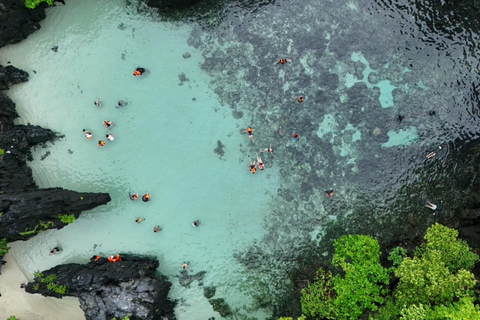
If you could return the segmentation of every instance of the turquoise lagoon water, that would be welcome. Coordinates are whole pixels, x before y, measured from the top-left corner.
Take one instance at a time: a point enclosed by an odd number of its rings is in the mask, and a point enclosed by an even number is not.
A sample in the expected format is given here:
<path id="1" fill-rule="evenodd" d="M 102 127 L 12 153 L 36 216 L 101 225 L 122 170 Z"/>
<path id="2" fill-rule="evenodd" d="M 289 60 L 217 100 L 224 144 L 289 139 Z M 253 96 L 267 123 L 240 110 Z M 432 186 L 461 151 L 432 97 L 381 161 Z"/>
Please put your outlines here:
<path id="1" fill-rule="evenodd" d="M 213 4 L 214 9 L 196 8 L 173 22 L 129 1 L 77 1 L 49 9 L 41 29 L 19 44 L 1 48 L 0 63 L 8 62 L 30 73 L 30 82 L 13 86 L 8 93 L 17 104 L 19 123 L 37 124 L 63 134 L 64 138 L 34 150 L 31 166 L 39 187 L 60 187 L 81 191 L 108 192 L 113 199 L 108 205 L 86 212 L 76 222 L 60 230 L 42 232 L 30 241 L 12 243 L 14 255 L 28 274 L 62 263 L 87 261 L 94 254 L 111 255 L 118 251 L 153 255 L 160 259 L 160 271 L 174 283 L 170 297 L 178 301 L 176 312 L 179 319 L 221 318 L 203 295 L 204 286 L 216 286 L 215 298 L 225 298 L 237 319 L 265 319 L 272 315 L 291 315 L 289 307 L 298 301 L 298 290 L 291 284 L 303 283 L 333 252 L 332 240 L 342 234 L 360 232 L 376 236 L 384 244 L 458 214 L 468 203 L 468 197 L 457 196 L 462 184 L 457 181 L 469 170 L 455 154 L 457 148 L 477 140 L 480 129 L 475 95 L 478 63 L 471 39 L 479 39 L 474 30 L 468 30 L 470 37 L 460 37 L 447 27 L 436 33 L 427 22 L 432 12 L 411 4 L 403 7 L 381 1 L 338 1 L 296 0 L 239 4 L 232 0 Z M 267 169 L 252 176 L 247 169 L 248 158 L 272 142 L 276 155 L 263 155 Z M 425 200 L 443 201 L 446 209 L 442 216 L 434 216 L 423 206 Z M 152 193 L 151 203 L 129 201 L 128 192 Z M 180 265 L 186 261 L 191 266 L 187 274 L 198 277 L 187 286 Z M 256 129 L 254 146 L 240 131 L 251 125 Z M 100 149 L 96 142 L 110 131 L 116 139 Z M 131 73 L 139 65 L 150 71 L 136 79 Z M 292 64 L 274 65 L 279 57 L 292 57 Z M 61 255 L 49 256 L 48 251 L 55 246 L 63 247 Z M 92 142 L 85 139 L 83 128 L 94 132 Z M 103 120 L 113 121 L 115 127 L 107 131 L 103 126 Z M 125 108 L 115 109 L 119 99 L 129 102 Z M 289 138 L 294 131 L 301 136 L 297 144 Z M 433 150 L 438 154 L 431 162 L 424 157 Z M 295 102 L 299 93 L 307 97 L 302 105 Z M 325 190 L 335 189 L 335 197 L 326 198 Z M 215 152 L 219 140 L 223 146 L 224 155 Z M 92 105 L 96 98 L 102 98 L 102 108 Z M 158 224 L 164 229 L 157 234 L 151 229 Z M 191 225 L 195 219 L 202 221 L 198 229 Z M 137 216 L 146 220 L 136 225 Z"/>

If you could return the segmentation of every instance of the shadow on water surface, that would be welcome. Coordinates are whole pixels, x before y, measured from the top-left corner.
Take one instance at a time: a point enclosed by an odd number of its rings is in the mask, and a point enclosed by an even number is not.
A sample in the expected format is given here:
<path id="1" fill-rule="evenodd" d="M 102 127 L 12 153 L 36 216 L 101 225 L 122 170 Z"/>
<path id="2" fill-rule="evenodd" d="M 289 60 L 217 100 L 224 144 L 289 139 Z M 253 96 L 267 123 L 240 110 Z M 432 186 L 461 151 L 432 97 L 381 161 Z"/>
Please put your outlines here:
<path id="1" fill-rule="evenodd" d="M 274 317 L 299 314 L 298 291 L 320 266 L 331 258 L 334 239 L 344 234 L 361 233 L 375 236 L 384 246 L 421 236 L 426 228 L 436 221 L 446 222 L 461 218 L 465 208 L 478 204 L 478 134 L 480 130 L 478 104 L 479 76 L 476 56 L 479 6 L 470 2 L 434 1 L 345 1 L 286 1 L 206 1 L 184 11 L 160 11 L 164 18 L 185 21 L 203 21 L 194 25 L 188 43 L 203 52 L 205 61 L 201 68 L 211 76 L 211 86 L 224 106 L 232 109 L 232 113 L 245 115 L 245 123 L 257 129 L 256 144 L 246 152 L 252 153 L 271 143 L 275 149 L 275 156 L 265 155 L 266 165 L 278 167 L 281 177 L 277 196 L 271 201 L 271 213 L 264 223 L 267 235 L 261 242 L 234 256 L 246 266 L 244 288 L 251 291 L 256 303 L 255 307 L 270 310 Z M 446 208 L 441 215 L 434 216 L 424 205 L 426 200 L 441 204 Z M 292 64 L 276 65 L 276 60 L 283 57 L 292 59 Z M 300 134 L 300 141 L 292 142 L 291 133 Z M 335 190 L 334 197 L 326 197 L 325 190 Z M 297 103 L 297 95 L 305 95 L 305 102 Z M 431 159 L 425 158 L 430 151 L 437 154 Z"/>

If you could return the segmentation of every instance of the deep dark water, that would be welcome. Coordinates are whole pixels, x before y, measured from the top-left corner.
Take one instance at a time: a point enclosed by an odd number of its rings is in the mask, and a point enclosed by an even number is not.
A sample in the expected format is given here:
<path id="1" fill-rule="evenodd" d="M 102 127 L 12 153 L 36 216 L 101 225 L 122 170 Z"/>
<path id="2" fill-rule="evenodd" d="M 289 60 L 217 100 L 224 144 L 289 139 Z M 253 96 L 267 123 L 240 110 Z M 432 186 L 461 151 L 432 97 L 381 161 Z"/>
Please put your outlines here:
<path id="1" fill-rule="evenodd" d="M 248 278 L 244 287 L 251 287 L 258 307 L 270 310 L 274 317 L 299 314 L 298 289 L 320 266 L 331 259 L 334 239 L 344 234 L 362 233 L 375 236 L 385 248 L 401 241 L 423 236 L 426 229 L 436 221 L 452 225 L 462 219 L 467 208 L 480 207 L 479 181 L 479 88 L 478 39 L 480 12 L 479 4 L 473 1 L 364 1 L 291 0 L 287 1 L 208 1 L 183 11 L 162 11 L 163 18 L 196 23 L 188 43 L 203 53 L 205 61 L 202 67 L 212 77 L 211 85 L 222 104 L 236 114 L 243 112 L 244 123 L 258 129 L 255 146 L 246 143 L 240 148 L 247 155 L 271 143 L 275 148 L 275 156 L 264 155 L 267 167 L 278 169 L 281 177 L 277 195 L 271 203 L 273 213 L 265 221 L 267 237 L 235 257 L 246 266 Z M 413 129 L 418 133 L 418 139 L 408 146 L 383 147 L 390 139 L 386 132 Z M 396 88 L 393 92 L 394 107 L 381 108 L 379 87 L 370 87 L 386 79 Z M 446 208 L 437 216 L 423 206 L 427 199 Z M 365 79 L 366 64 L 351 59 L 355 53 L 361 53 L 374 72 Z M 327 119 L 334 119 L 334 125 L 318 135 L 320 126 Z M 292 64 L 274 65 L 281 57 L 292 58 Z M 351 86 L 347 85 L 347 73 L 360 81 Z M 294 132 L 301 136 L 301 142 L 293 143 L 289 137 Z M 335 196 L 327 199 L 324 190 L 335 189 Z M 307 97 L 301 105 L 295 99 L 301 93 Z M 437 156 L 428 161 L 426 154 L 435 151 Z"/>

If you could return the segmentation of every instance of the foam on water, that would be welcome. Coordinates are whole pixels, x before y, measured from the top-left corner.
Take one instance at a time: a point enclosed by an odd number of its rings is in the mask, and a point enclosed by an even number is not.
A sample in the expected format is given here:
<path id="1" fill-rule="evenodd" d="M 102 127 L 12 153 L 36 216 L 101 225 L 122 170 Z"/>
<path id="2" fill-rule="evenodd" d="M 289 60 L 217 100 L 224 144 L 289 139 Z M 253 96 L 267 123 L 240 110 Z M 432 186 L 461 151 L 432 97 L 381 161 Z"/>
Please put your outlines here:
<path id="1" fill-rule="evenodd" d="M 248 289 L 237 287 L 245 272 L 233 257 L 234 253 L 252 244 L 264 234 L 263 221 L 269 214 L 268 203 L 275 192 L 277 170 L 268 166 L 269 156 L 263 155 L 268 169 L 253 176 L 247 169 L 249 155 L 255 157 L 256 149 L 240 131 L 250 124 L 233 118 L 228 107 L 220 105 L 216 96 L 208 86 L 209 79 L 198 66 L 203 57 L 186 44 L 191 27 L 154 21 L 128 11 L 120 0 L 102 1 L 76 1 L 50 9 L 41 29 L 20 44 L 2 48 L 1 64 L 8 62 L 31 73 L 29 82 L 12 87 L 8 94 L 16 103 L 20 117 L 17 122 L 37 124 L 66 135 L 48 148 L 50 155 L 40 161 L 47 149 L 38 148 L 33 153 L 35 160 L 29 164 L 39 187 L 61 187 L 79 191 L 108 192 L 113 199 L 108 205 L 86 212 L 74 223 L 58 231 L 47 231 L 28 241 L 13 243 L 13 251 L 20 265 L 30 274 L 62 263 L 87 261 L 93 254 L 112 255 L 118 251 L 154 255 L 160 259 L 160 272 L 168 276 L 173 284 L 170 298 L 182 300 L 177 309 L 179 319 L 206 319 L 213 316 L 219 318 L 195 282 L 188 288 L 181 287 L 178 280 L 183 262 L 190 263 L 189 274 L 206 271 L 203 284 L 217 286 L 217 297 L 225 298 L 232 307 L 239 308 L 249 302 Z M 151 193 L 151 202 L 129 201 L 128 192 Z M 131 74 L 137 66 L 145 67 L 150 72 L 137 78 Z M 219 139 L 224 146 L 225 155 L 220 156 L 214 152 Z M 61 246 L 64 252 L 54 256 L 48 256 L 50 248 Z M 111 120 L 116 125 L 110 131 L 103 127 L 103 120 Z M 93 139 L 88 142 L 82 132 L 84 128 L 93 132 Z M 115 108 L 118 99 L 126 100 L 129 105 L 120 109 Z M 106 141 L 105 136 L 109 131 L 115 135 L 115 142 Z M 98 108 L 92 103 L 101 96 L 103 106 Z M 194 228 L 191 222 L 198 219 L 202 222 L 200 228 Z M 164 229 L 159 233 L 153 233 L 153 227 L 158 224 Z M 102 148 L 97 146 L 98 138 L 108 143 Z M 192 55 L 188 60 L 181 57 L 186 51 Z M 135 223 L 137 216 L 146 220 L 140 224 Z M 58 45 L 58 53 L 50 49 Z"/>

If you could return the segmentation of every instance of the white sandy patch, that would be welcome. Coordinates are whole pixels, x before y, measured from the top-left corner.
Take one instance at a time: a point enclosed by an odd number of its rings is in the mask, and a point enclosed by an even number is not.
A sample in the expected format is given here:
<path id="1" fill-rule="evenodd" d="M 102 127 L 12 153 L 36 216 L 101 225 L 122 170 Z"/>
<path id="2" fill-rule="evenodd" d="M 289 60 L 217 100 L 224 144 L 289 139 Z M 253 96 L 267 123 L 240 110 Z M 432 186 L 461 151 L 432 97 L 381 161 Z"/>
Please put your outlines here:
<path id="1" fill-rule="evenodd" d="M 84 320 L 85 316 L 79 305 L 79 299 L 72 297 L 66 297 L 59 299 L 48 297 L 44 297 L 39 294 L 31 294 L 20 288 L 20 284 L 28 281 L 27 277 L 22 271 L 11 253 L 9 253 L 3 258 L 7 263 L 1 267 L 0 284 L 0 319 L 6 319 L 10 316 L 13 315 L 22 320 L 63 320 L 67 319 L 72 320 Z"/>

